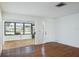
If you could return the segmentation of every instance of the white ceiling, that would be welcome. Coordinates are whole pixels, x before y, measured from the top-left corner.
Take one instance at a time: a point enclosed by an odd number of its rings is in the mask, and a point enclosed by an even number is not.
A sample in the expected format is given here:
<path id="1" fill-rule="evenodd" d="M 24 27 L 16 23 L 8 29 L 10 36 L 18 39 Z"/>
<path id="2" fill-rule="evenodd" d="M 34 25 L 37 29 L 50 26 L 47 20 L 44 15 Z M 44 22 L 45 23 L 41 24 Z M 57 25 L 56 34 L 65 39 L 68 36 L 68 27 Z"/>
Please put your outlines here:
<path id="1" fill-rule="evenodd" d="M 56 4 L 60 3 L 58 2 L 0 2 L 0 6 L 1 6 L 3 12 L 15 13 L 20 14 L 29 15 L 34 16 L 38 16 L 51 17 L 60 17 L 66 15 L 73 14 L 74 13 L 78 13 L 79 11 L 79 2 L 66 2 L 67 5 L 66 5 L 62 7 L 56 7 Z"/>

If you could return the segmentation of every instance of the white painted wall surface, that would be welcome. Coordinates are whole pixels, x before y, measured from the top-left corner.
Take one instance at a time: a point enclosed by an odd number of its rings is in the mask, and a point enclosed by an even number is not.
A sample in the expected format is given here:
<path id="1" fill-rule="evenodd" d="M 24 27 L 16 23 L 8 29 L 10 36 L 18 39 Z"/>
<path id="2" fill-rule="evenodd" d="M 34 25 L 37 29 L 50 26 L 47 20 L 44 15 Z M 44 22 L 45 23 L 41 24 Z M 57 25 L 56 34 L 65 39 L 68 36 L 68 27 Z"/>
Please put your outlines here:
<path id="1" fill-rule="evenodd" d="M 56 41 L 64 44 L 70 45 L 75 47 L 79 47 L 79 13 L 77 14 L 75 14 L 62 17 L 56 20 L 56 26 L 55 31 L 56 29 L 55 33 L 56 31 L 56 36 L 55 37 Z"/>
<path id="2" fill-rule="evenodd" d="M 55 19 L 49 18 L 44 18 L 36 22 L 36 29 L 37 27 L 36 33 L 37 31 L 36 36 L 36 43 L 37 41 L 36 45 L 37 43 L 41 44 L 41 43 L 54 42 L 55 40 Z M 40 25 L 40 26 L 39 27 L 39 25 Z"/>
<path id="3" fill-rule="evenodd" d="M 3 42 L 3 34 L 2 23 L 2 19 L 1 12 L 1 8 L 0 11 L 0 55 L 1 55 Z"/>

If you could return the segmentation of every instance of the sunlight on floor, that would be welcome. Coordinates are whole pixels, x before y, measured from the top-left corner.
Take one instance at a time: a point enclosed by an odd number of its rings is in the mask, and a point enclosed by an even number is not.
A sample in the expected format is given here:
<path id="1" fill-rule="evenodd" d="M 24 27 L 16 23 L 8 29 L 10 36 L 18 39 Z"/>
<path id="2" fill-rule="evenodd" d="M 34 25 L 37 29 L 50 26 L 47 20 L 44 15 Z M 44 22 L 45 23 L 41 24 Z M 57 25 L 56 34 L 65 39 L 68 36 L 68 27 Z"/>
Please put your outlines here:
<path id="1" fill-rule="evenodd" d="M 26 39 L 24 40 L 18 40 L 6 41 L 4 43 L 4 49 L 16 48 L 19 47 L 29 45 L 33 45 L 34 43 L 34 39 Z"/>

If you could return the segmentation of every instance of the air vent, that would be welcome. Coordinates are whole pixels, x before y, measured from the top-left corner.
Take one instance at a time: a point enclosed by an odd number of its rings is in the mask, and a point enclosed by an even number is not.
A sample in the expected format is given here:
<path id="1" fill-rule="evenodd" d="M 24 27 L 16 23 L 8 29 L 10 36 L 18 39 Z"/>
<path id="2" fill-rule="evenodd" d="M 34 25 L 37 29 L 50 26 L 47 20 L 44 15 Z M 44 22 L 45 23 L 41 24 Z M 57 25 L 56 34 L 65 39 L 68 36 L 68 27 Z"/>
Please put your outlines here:
<path id="1" fill-rule="evenodd" d="M 62 2 L 60 2 L 60 3 L 55 6 L 58 7 L 62 7 L 66 5 L 66 3 Z"/>

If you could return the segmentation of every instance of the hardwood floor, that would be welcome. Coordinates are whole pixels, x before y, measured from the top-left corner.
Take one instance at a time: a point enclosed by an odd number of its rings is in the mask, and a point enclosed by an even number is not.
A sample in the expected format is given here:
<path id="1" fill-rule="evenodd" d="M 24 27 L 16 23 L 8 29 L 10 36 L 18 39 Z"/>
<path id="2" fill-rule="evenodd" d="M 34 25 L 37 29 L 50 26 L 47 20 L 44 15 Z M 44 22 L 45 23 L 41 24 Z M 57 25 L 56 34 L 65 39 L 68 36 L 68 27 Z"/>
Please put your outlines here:
<path id="1" fill-rule="evenodd" d="M 68 45 L 60 44 L 60 43 L 56 43 L 56 42 L 50 42 L 50 43 L 41 44 L 41 45 L 30 45 L 30 46 L 19 47 L 21 48 L 7 49 L 7 50 L 4 50 L 2 51 L 2 55 L 1 55 L 2 57 L 42 57 L 43 55 L 47 57 L 79 57 L 79 48 L 75 48 L 75 47 L 67 46 Z M 45 51 L 42 48 L 43 45 L 45 49 Z M 45 54 L 45 55 L 44 54 Z"/>

